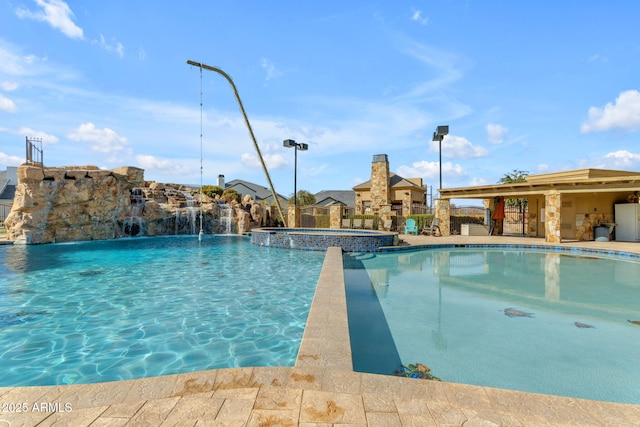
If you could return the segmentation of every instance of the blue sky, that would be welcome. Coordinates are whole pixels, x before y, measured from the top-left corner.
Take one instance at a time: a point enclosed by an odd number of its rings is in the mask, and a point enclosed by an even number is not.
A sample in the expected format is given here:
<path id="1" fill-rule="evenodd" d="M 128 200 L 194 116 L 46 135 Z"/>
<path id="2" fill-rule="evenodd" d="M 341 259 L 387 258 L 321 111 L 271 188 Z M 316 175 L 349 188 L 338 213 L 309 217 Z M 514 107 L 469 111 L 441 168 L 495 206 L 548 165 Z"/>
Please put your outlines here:
<path id="1" fill-rule="evenodd" d="M 292 194 L 294 151 L 281 146 L 284 138 L 309 144 L 309 151 L 298 153 L 298 188 L 311 191 L 347 189 L 369 179 L 373 154 L 388 154 L 391 170 L 405 177 L 421 177 L 436 190 L 439 178 L 438 145 L 430 140 L 436 125 L 450 125 L 442 147 L 443 188 L 493 184 L 514 168 L 534 174 L 590 167 L 640 171 L 640 37 L 638 31 L 639 2 L 625 0 L 593 1 L 434 0 L 430 1 L 191 1 L 183 2 L 119 1 L 9 0 L 0 4 L 0 169 L 24 162 L 24 136 L 43 138 L 45 165 L 54 166 L 91 164 L 106 168 L 130 165 L 144 168 L 146 180 L 198 184 L 200 180 L 200 69 L 185 64 L 188 59 L 225 69 L 235 81 L 278 193 Z M 203 112 L 203 183 L 214 185 L 218 174 L 268 185 L 231 89 L 222 76 L 205 70 L 202 74 Z"/>

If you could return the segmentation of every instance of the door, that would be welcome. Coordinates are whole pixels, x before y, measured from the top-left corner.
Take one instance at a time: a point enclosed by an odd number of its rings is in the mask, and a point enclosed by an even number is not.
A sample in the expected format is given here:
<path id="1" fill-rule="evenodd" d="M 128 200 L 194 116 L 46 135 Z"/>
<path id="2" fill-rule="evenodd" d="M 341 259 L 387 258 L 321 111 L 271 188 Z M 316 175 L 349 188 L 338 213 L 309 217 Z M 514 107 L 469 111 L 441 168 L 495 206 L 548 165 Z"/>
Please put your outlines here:
<path id="1" fill-rule="evenodd" d="M 571 198 L 564 198 L 563 196 L 560 215 L 561 217 L 561 222 L 560 226 L 561 230 L 561 239 L 576 239 L 576 214 L 575 199 Z"/>

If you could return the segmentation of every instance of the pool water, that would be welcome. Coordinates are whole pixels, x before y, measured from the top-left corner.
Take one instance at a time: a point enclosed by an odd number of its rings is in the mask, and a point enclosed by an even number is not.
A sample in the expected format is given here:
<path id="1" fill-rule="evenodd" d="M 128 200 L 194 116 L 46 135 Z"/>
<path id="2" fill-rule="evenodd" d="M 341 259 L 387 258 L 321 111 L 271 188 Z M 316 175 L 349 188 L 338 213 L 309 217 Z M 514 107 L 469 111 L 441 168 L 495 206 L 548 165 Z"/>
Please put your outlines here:
<path id="1" fill-rule="evenodd" d="M 290 366 L 294 365 L 325 253 L 301 252 L 255 247 L 243 236 L 205 236 L 201 242 L 194 236 L 171 236 L 35 246 L 0 246 L 0 386 L 51 385 L 121 380 L 217 368 L 255 366 Z"/>
<path id="2" fill-rule="evenodd" d="M 444 248 L 370 255 L 345 254 L 345 274 L 354 370 L 391 375 L 401 365 L 420 363 L 430 366 L 432 374 L 446 381 L 573 397 L 624 403 L 640 403 L 640 326 L 629 321 L 640 321 L 640 258 L 632 257 L 619 258 L 575 252 L 503 249 Z M 364 305 L 369 306 L 367 318 L 361 314 Z"/>

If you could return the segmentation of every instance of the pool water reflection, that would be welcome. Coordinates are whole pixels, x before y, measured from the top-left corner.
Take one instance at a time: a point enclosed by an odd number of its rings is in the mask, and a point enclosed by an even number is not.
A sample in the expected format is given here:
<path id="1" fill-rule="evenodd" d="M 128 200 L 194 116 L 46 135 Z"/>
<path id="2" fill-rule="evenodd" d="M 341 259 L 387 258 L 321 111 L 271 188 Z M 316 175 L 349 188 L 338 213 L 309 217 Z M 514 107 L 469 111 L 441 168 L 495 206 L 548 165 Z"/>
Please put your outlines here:
<path id="1" fill-rule="evenodd" d="M 617 258 L 572 252 L 533 250 L 458 248 L 443 248 L 369 255 L 345 254 L 345 274 L 348 300 L 353 285 L 362 289 L 364 280 L 382 315 L 359 326 L 352 316 L 353 301 L 348 301 L 351 335 L 372 334 L 392 337 L 392 346 L 387 339 L 379 352 L 362 353 L 353 345 L 354 368 L 358 371 L 391 374 L 398 364 L 422 363 L 428 365 L 435 376 L 447 381 L 558 395 L 627 403 L 640 403 L 640 367 L 636 361 L 640 352 L 640 327 L 628 321 L 640 318 L 640 282 L 640 257 Z M 378 325 L 379 331 L 365 331 L 367 323 Z M 361 281 L 348 280 L 359 274 Z"/>

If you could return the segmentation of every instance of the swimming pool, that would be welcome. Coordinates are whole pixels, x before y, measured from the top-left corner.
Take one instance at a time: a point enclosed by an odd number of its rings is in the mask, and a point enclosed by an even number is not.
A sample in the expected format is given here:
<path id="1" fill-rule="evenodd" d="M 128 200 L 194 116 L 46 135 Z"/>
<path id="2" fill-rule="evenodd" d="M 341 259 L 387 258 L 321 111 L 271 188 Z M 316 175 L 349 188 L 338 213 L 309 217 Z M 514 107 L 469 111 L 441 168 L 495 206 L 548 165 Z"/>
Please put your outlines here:
<path id="1" fill-rule="evenodd" d="M 354 367 L 356 371 L 390 374 L 402 364 L 422 363 L 430 367 L 433 375 L 447 381 L 540 393 L 626 403 L 640 403 L 640 366 L 637 362 L 640 354 L 640 326 L 629 322 L 640 320 L 640 258 L 634 256 L 614 257 L 603 254 L 575 251 L 534 249 L 447 247 L 379 254 L 344 254 L 345 278 Z M 357 315 L 366 305 L 368 317 Z"/>
<path id="2" fill-rule="evenodd" d="M 200 242 L 193 236 L 129 238 L 105 241 L 29 246 L 0 246 L 0 386 L 49 385 L 111 381 L 227 367 L 263 366 L 290 366 L 294 364 L 324 258 L 321 252 L 295 253 L 285 250 L 252 246 L 246 236 L 206 236 Z"/>

